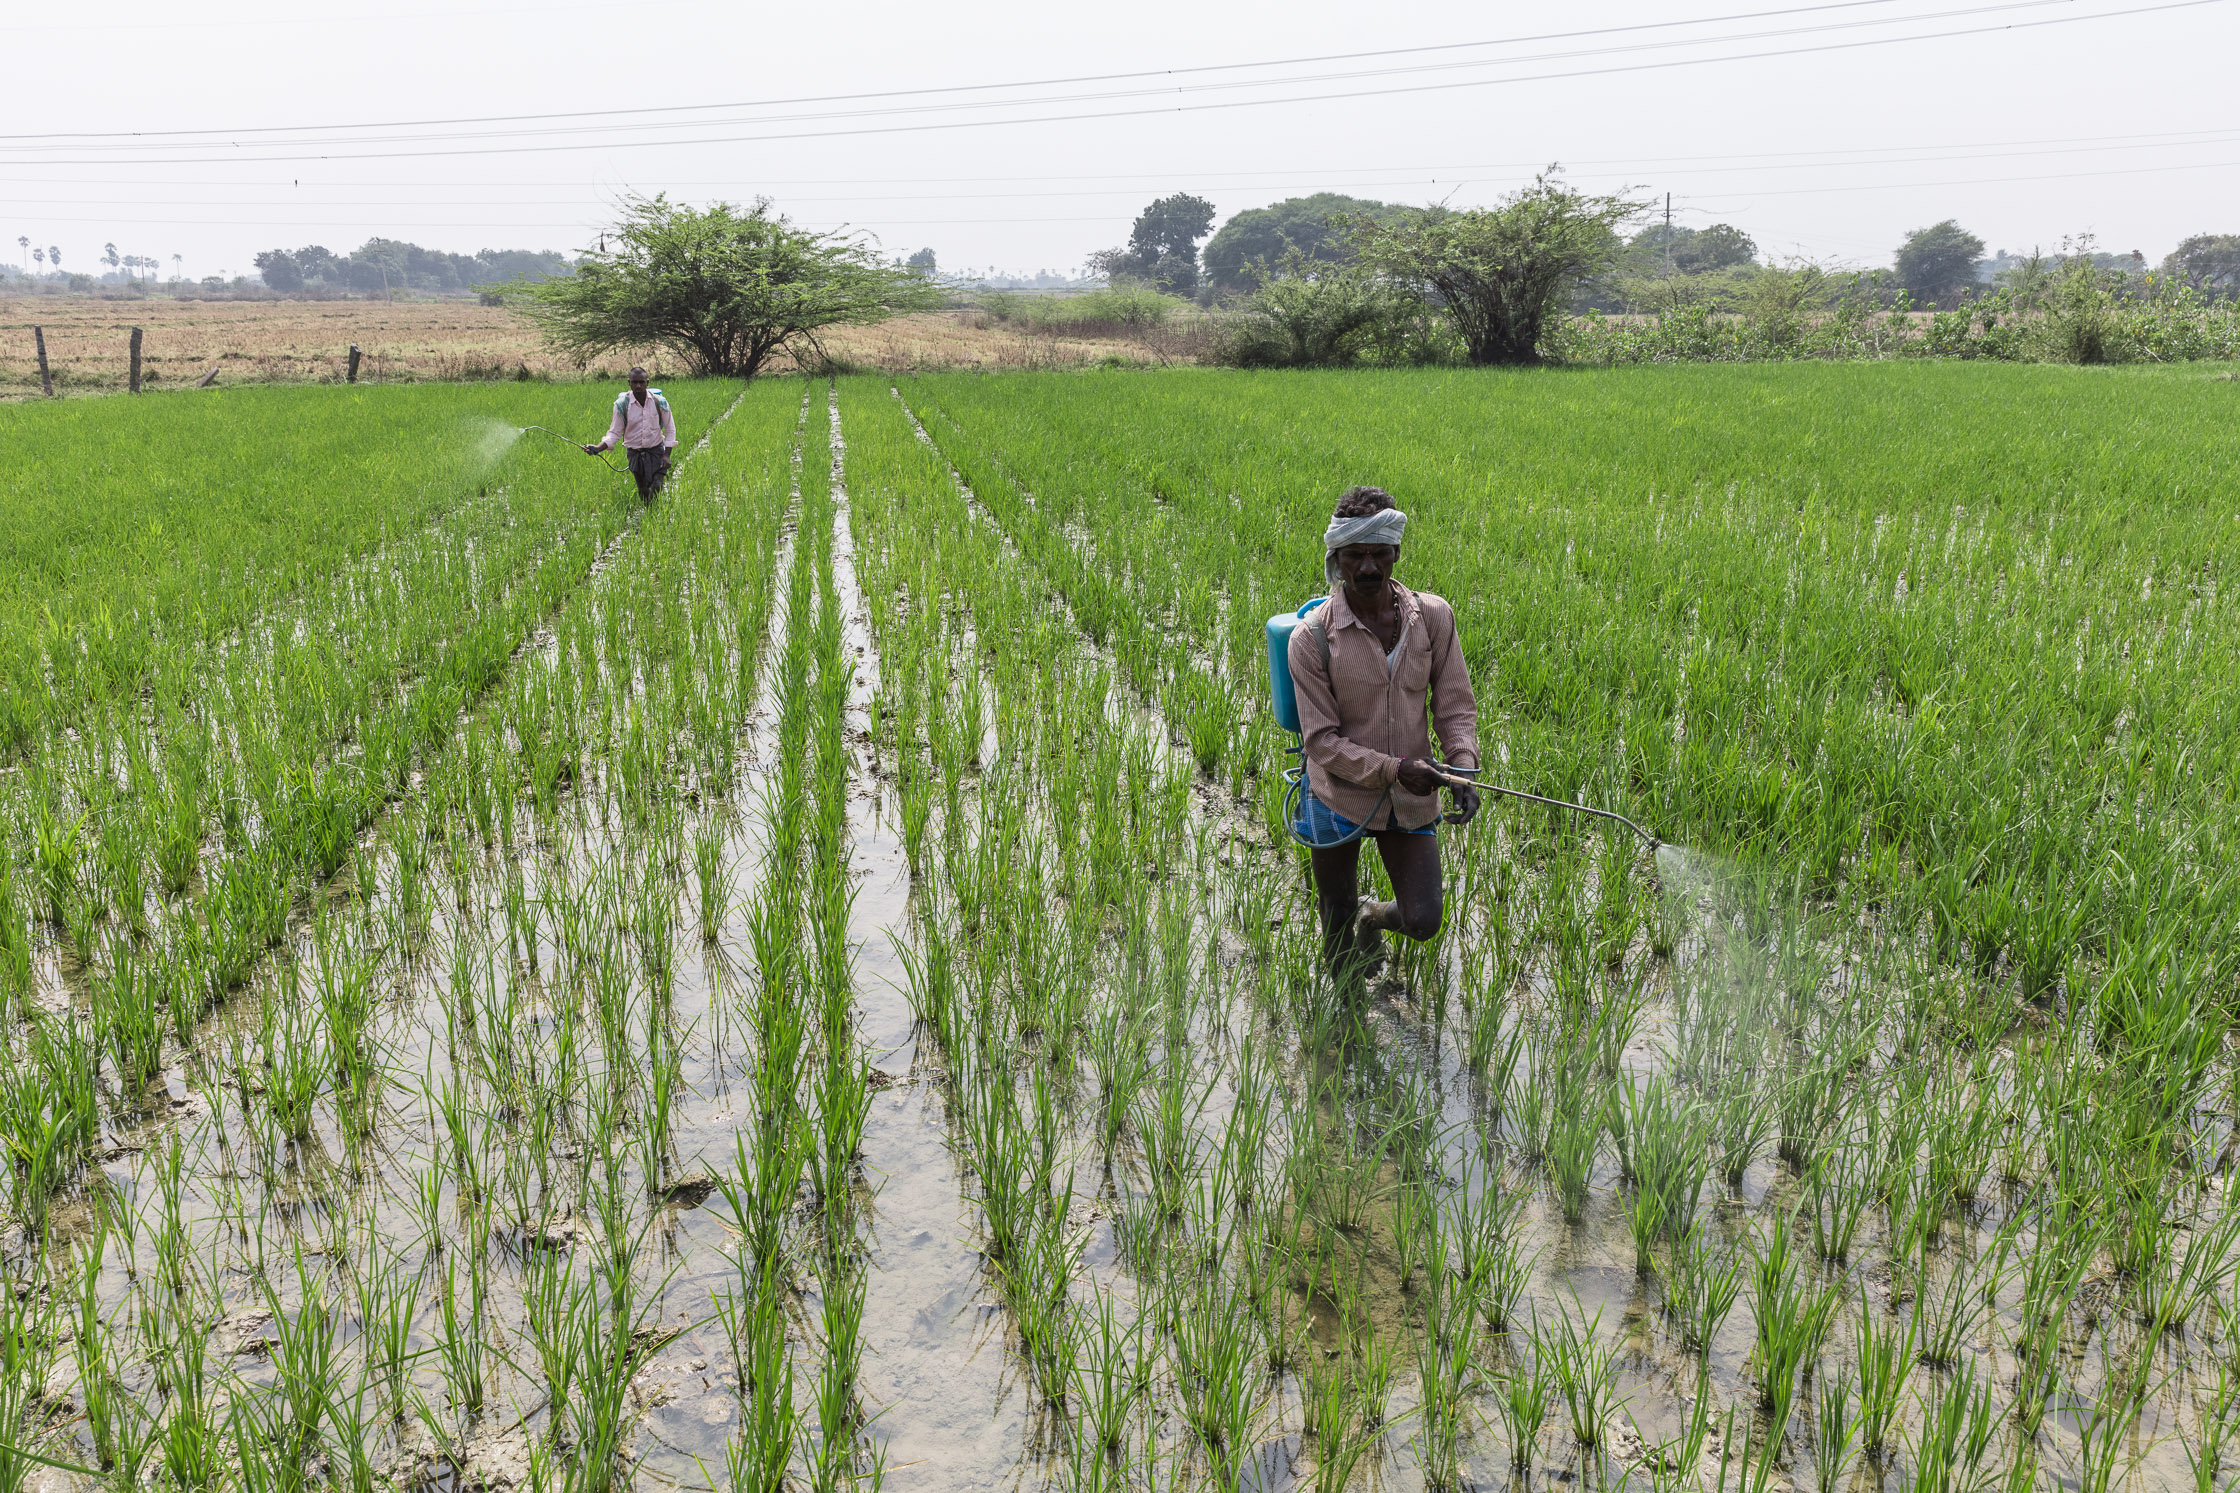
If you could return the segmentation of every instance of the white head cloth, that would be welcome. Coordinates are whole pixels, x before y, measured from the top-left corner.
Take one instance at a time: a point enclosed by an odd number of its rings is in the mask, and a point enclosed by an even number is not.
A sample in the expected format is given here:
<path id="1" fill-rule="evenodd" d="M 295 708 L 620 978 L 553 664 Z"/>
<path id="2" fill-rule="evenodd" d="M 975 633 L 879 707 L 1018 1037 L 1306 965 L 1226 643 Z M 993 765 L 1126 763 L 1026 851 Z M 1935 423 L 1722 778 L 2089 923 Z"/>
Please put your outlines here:
<path id="1" fill-rule="evenodd" d="M 1354 545 L 1400 545 L 1407 521 L 1405 512 L 1395 508 L 1351 518 L 1333 518 L 1325 534 L 1326 576 L 1333 588 L 1340 583 L 1335 557 L 1337 550 Z"/>

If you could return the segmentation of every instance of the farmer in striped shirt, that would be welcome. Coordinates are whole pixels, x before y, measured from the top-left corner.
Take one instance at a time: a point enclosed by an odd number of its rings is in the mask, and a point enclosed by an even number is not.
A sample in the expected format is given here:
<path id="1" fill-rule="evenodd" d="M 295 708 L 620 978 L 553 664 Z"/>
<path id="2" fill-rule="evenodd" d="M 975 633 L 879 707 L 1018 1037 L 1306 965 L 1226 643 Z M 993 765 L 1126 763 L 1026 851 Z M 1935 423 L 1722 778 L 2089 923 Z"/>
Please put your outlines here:
<path id="1" fill-rule="evenodd" d="M 649 388 L 645 368 L 636 366 L 629 370 L 629 390 L 616 400 L 609 432 L 600 443 L 582 448 L 594 456 L 620 444 L 626 448 L 628 463 L 642 501 L 650 502 L 659 492 L 669 471 L 671 453 L 677 441 L 673 415 L 661 391 Z"/>

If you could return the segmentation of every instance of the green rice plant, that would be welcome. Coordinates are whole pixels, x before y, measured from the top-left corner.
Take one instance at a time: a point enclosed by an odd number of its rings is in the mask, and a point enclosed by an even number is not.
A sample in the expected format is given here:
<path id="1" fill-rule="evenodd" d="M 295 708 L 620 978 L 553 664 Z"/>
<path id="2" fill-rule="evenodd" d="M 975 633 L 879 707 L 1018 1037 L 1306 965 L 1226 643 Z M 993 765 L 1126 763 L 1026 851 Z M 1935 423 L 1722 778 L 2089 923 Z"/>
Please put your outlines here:
<path id="1" fill-rule="evenodd" d="M 1391 1392 L 1401 1364 L 1398 1344 L 1392 1335 L 1380 1332 L 1370 1323 L 1360 1334 L 1355 1376 L 1355 1392 L 1362 1421 L 1366 1429 L 1381 1430 L 1389 1424 Z"/>
<path id="2" fill-rule="evenodd" d="M 1715 1134 L 1720 1174 L 1730 1189 L 1739 1189 L 1750 1165 L 1763 1151 L 1773 1133 L 1776 1110 L 1768 1095 L 1752 1083 L 1729 1084 L 1719 1095 Z"/>
<path id="3" fill-rule="evenodd" d="M 1139 1315 L 1131 1327 L 1120 1324 L 1110 1291 L 1097 1291 L 1094 1311 L 1074 1314 L 1074 1330 L 1081 1340 L 1074 1352 L 1074 1390 L 1071 1399 L 1082 1438 L 1104 1458 L 1118 1458 L 1126 1443 L 1131 1420 L 1150 1392 L 1145 1318 Z"/>
<path id="4" fill-rule="evenodd" d="M 26 1028 L 21 1050 L 0 1055 L 0 1141 L 10 1161 L 11 1203 L 15 1216 L 34 1238 L 46 1232 L 53 1196 L 68 1182 L 99 1135 L 99 1100 L 94 1076 L 97 1059 L 88 1033 L 80 1026 L 40 1016 Z"/>
<path id="5" fill-rule="evenodd" d="M 1106 1010 L 1093 1029 L 1088 1051 L 1098 1084 L 1097 1132 L 1104 1163 L 1109 1166 L 1113 1152 L 1138 1104 L 1138 1097 L 1150 1075 L 1147 1017 L 1125 1022 L 1117 1010 Z"/>
<path id="6" fill-rule="evenodd" d="M 282 1007 L 285 1014 L 265 1030 L 262 1046 L 264 1100 L 276 1130 L 290 1140 L 301 1141 L 312 1135 L 316 1102 L 333 1065 L 328 1050 L 318 1038 L 291 965 L 285 968 Z"/>
<path id="7" fill-rule="evenodd" d="M 144 954 L 127 938 L 110 939 L 106 975 L 96 987 L 94 1006 L 101 1033 L 99 1045 L 105 1049 L 125 1091 L 136 1097 L 142 1094 L 163 1070 L 163 1044 L 168 1024 L 166 985 L 172 977 L 161 950 Z"/>
<path id="8" fill-rule="evenodd" d="M 1629 1078 L 1612 1097 L 1620 1106 L 1624 1154 L 1630 1159 L 1635 1191 L 1627 1212 L 1635 1240 L 1637 1273 L 1646 1280 L 1653 1271 L 1652 1245 L 1659 1241 L 1683 1237 L 1693 1227 L 1701 1193 L 1708 1174 L 1707 1127 L 1693 1107 L 1683 1109 L 1661 1077 L 1637 1084 Z"/>
<path id="9" fill-rule="evenodd" d="M 1832 1374 L 1824 1361 L 1816 1372 L 1813 1428 L 1814 1476 L 1817 1493 L 1836 1493 L 1845 1486 L 1860 1441 L 1860 1424 L 1852 1409 L 1855 1389 L 1855 1374 L 1849 1366 Z"/>
<path id="10" fill-rule="evenodd" d="M 59 928 L 79 896 L 80 865 L 87 855 L 92 835 L 83 816 L 72 818 L 65 824 L 46 803 L 41 803 L 33 829 L 32 865 L 39 895 L 43 899 L 47 920 Z"/>
<path id="11" fill-rule="evenodd" d="M 1742 1251 L 1730 1249 L 1715 1255 L 1706 1226 L 1700 1219 L 1695 1227 L 1673 1243 L 1669 1264 L 1657 1267 L 1666 1310 L 1675 1321 L 1682 1346 L 1696 1353 L 1700 1359 L 1707 1357 L 1720 1328 L 1738 1299 L 1744 1282 L 1746 1262 Z"/>
<path id="12" fill-rule="evenodd" d="M 1072 1202 L 1071 1193 L 1054 1200 L 1053 1212 L 1032 1230 L 1026 1248 L 997 1267 L 1004 1295 L 1029 1363 L 1047 1400 L 1062 1403 L 1077 1381 L 1075 1311 L 1070 1295 L 1071 1284 L 1081 1272 L 1087 1234 L 1066 1226 Z"/>
<path id="13" fill-rule="evenodd" d="M 1917 1314 L 1909 1314 L 1902 1334 L 1895 1324 L 1879 1324 L 1871 1306 L 1863 1298 L 1859 1304 L 1854 1338 L 1859 1380 L 1859 1440 L 1868 1457 L 1883 1466 L 1896 1448 L 1892 1435 L 1916 1361 L 1916 1346 L 1920 1320 Z"/>
<path id="14" fill-rule="evenodd" d="M 657 1291 L 643 1294 L 628 1272 L 607 1274 L 602 1289 L 582 1297 L 580 1309 L 585 1321 L 576 1331 L 585 1348 L 573 1378 L 571 1398 L 561 1407 L 567 1418 L 570 1484 L 589 1493 L 606 1493 L 626 1485 L 629 1471 L 622 1461 L 630 1423 L 631 1385 L 648 1357 L 675 1334 L 658 1331 L 654 1325 L 660 1299 Z"/>
<path id="15" fill-rule="evenodd" d="M 1509 1441 L 1511 1467 L 1520 1471 L 1530 1468 L 1538 1452 L 1540 1432 L 1546 1421 L 1556 1388 L 1555 1378 L 1535 1354 L 1529 1365 L 1521 1362 L 1514 1365 L 1502 1381 L 1495 1405 Z"/>
<path id="16" fill-rule="evenodd" d="M 158 1438 L 163 1474 L 172 1485 L 184 1490 L 219 1487 L 229 1467 L 240 1465 L 232 1459 L 220 1422 L 200 1334 L 172 1334 L 162 1348 L 158 1373 L 167 1393 L 167 1410 Z M 13 1377 L 0 1373 L 0 1383 Z"/>
<path id="17" fill-rule="evenodd" d="M 1704 1457 L 1713 1427 L 1712 1400 L 1708 1383 L 1699 1378 L 1693 1400 L 1688 1405 L 1686 1419 L 1678 1436 L 1666 1441 L 1652 1441 L 1634 1421 L 1634 1434 L 1646 1450 L 1645 1461 L 1654 1493 L 1678 1493 L 1699 1488 Z"/>
<path id="18" fill-rule="evenodd" d="M 803 1418 L 794 1400 L 794 1367 L 786 1341 L 785 1286 L 779 1261 L 773 1257 L 760 1266 L 742 1271 L 738 1288 L 717 1292 L 714 1305 L 728 1343 L 741 1419 L 741 1434 L 730 1441 L 726 1455 L 731 1487 L 756 1493 L 779 1493 L 787 1484 Z"/>
<path id="19" fill-rule="evenodd" d="M 1777 1215 L 1771 1231 L 1752 1245 L 1753 1302 L 1756 1325 L 1753 1365 L 1760 1389 L 1760 1399 L 1776 1428 L 1786 1426 L 1800 1370 L 1815 1360 L 1845 1296 L 1841 1282 L 1816 1290 L 1802 1278 L 1803 1270 L 1791 1251 L 1787 1219 Z"/>
<path id="20" fill-rule="evenodd" d="M 1773 1106 L 1777 1117 L 1778 1138 L 1775 1147 L 1778 1158 L 1800 1171 L 1807 1170 L 1818 1155 L 1839 1112 L 1842 1100 L 1842 1080 L 1849 1067 L 1849 1056 L 1820 1058 L 1781 1082 L 1775 1090 Z"/>
<path id="21" fill-rule="evenodd" d="M 1994 1308 L 1998 1291 L 2008 1274 L 2006 1262 L 2015 1245 L 2016 1222 L 2011 1221 L 2002 1228 L 1987 1251 L 1956 1262 L 1939 1287 L 1929 1287 L 1926 1251 L 1920 1256 L 1919 1295 L 1916 1314 L 1921 1326 L 1916 1348 L 1924 1364 L 1946 1369 L 1959 1361 L 1970 1338 Z"/>
<path id="22" fill-rule="evenodd" d="M 1469 1429 L 1481 1377 L 1476 1364 L 1477 1317 L 1468 1294 L 1457 1293 L 1441 1308 L 1432 1309 L 1418 1342 L 1419 1430 L 1413 1442 L 1427 1489 L 1459 1488 L 1463 1475 L 1463 1440 Z"/>
<path id="23" fill-rule="evenodd" d="M 1175 1386 L 1180 1416 L 1206 1457 L 1214 1475 L 1224 1487 L 1234 1482 L 1251 1450 L 1259 1412 L 1263 1376 L 1259 1371 L 1260 1352 L 1253 1331 L 1253 1314 L 1223 1292 L 1210 1291 L 1184 1300 L 1177 1288 L 1162 1305 L 1174 1353 Z"/>
<path id="24" fill-rule="evenodd" d="M 1242 1053 L 1234 1075 L 1230 1114 L 1224 1123 L 1219 1167 L 1239 1205 L 1248 1210 L 1255 1206 L 1260 1196 L 1267 1145 L 1273 1122 L 1274 1097 L 1263 1059 L 1249 1046 Z"/>
<path id="25" fill-rule="evenodd" d="M 480 1270 L 471 1266 L 467 1272 L 467 1306 L 461 1314 L 456 1260 L 447 1256 L 444 1267 L 443 1289 L 437 1299 L 439 1313 L 435 1345 L 451 1403 L 463 1416 L 474 1417 L 482 1411 L 488 1386 L 487 1334 L 488 1312 L 486 1280 Z"/>
<path id="26" fill-rule="evenodd" d="M 287 1413 L 281 1454 L 297 1466 L 308 1467 L 321 1459 L 322 1429 L 334 1419 L 344 1371 L 339 1357 L 337 1320 L 320 1287 L 311 1276 L 299 1246 L 294 1259 L 295 1276 L 302 1285 L 302 1299 L 291 1312 L 268 1282 L 265 1292 L 275 1331 L 271 1353 L 278 1398 Z"/>
<path id="27" fill-rule="evenodd" d="M 1919 1431 L 1910 1438 L 1915 1486 L 1927 1493 L 1950 1493 L 1979 1486 L 1983 1462 L 1999 1424 L 1992 1403 L 1992 1384 L 1978 1378 L 1973 1360 L 1956 1365 L 1931 1396 L 1924 1397 Z"/>
<path id="28" fill-rule="evenodd" d="M 2194 1399 L 2195 1431 L 2182 1445 L 2192 1473 L 2195 1493 L 2214 1493 L 2227 1458 L 2226 1446 L 2240 1426 L 2240 1381 L 2229 1364 L 2219 1363 L 2213 1388 Z"/>
<path id="29" fill-rule="evenodd" d="M 1199 1082 L 1183 1055 L 1170 1051 L 1136 1105 L 1131 1120 L 1155 1204 L 1166 1218 L 1180 1217 L 1199 1164 L 1199 1119 L 1215 1078 L 1210 1072 Z"/>
<path id="30" fill-rule="evenodd" d="M 1574 1437 L 1583 1448 L 1600 1448 L 1611 1417 L 1624 1407 L 1625 1400 L 1617 1394 L 1617 1343 L 1600 1338 L 1601 1309 L 1588 1319 L 1582 1304 L 1576 1317 L 1559 1302 L 1555 1332 L 1544 1332 L 1536 1319 L 1531 1333 L 1539 1358 L 1546 1363 L 1564 1403 Z"/>
<path id="31" fill-rule="evenodd" d="M 1820 1260 L 1841 1264 L 1849 1260 L 1872 1197 L 1872 1161 L 1863 1147 L 1838 1143 L 1823 1150 L 1806 1171 L 1804 1213 L 1811 1226 L 1814 1249 Z"/>
<path id="32" fill-rule="evenodd" d="M 1996 1108 L 1994 1096 L 1985 1090 L 1953 1082 L 1945 1085 L 1928 1127 L 1927 1184 L 1932 1193 L 1962 1206 L 1975 1200 L 2002 1126 L 2003 1114 Z"/>
<path id="33" fill-rule="evenodd" d="M 812 1395 L 819 1436 L 809 1462 L 812 1486 L 828 1489 L 852 1485 L 859 1465 L 858 1433 L 863 1421 L 856 1388 L 861 1349 L 860 1337 L 864 1288 L 863 1273 L 850 1261 L 830 1271 L 825 1279 L 820 1323 L 824 1350 Z"/>
<path id="34" fill-rule="evenodd" d="M 2142 1277 L 2136 1282 L 2142 1315 L 2156 1331 L 2182 1330 L 2202 1307 L 2218 1298 L 2240 1265 L 2240 1210 L 2233 1207 L 2228 1193 L 2215 1216 L 2198 1219 L 2187 1234 L 2183 1249 L 2167 1251 L 2172 1257 L 2167 1270 Z"/>
<path id="35" fill-rule="evenodd" d="M 1561 1073 L 1551 1095 L 1552 1116 L 1547 1147 L 1547 1169 L 1566 1222 L 1576 1224 L 1584 1217 L 1593 1168 L 1600 1148 L 1603 1125 L 1603 1104 L 1584 1074 L 1573 1070 Z"/>

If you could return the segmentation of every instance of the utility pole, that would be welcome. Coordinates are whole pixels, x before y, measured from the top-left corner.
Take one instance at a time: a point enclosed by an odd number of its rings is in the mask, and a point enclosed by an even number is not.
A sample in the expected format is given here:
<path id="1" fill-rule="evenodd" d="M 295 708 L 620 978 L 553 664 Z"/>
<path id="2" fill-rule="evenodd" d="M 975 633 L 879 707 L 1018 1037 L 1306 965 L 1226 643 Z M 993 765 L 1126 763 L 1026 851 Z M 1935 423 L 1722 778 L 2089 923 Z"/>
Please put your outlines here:
<path id="1" fill-rule="evenodd" d="M 1671 194 L 1669 190 L 1665 195 L 1664 228 L 1665 226 L 1664 245 L 1667 277 L 1672 273 L 1672 251 Z"/>
<path id="2" fill-rule="evenodd" d="M 133 326 L 130 330 L 129 357 L 129 392 L 133 394 L 141 393 L 143 328 Z"/>
<path id="3" fill-rule="evenodd" d="M 53 397 L 54 391 L 43 330 L 43 326 L 33 326 L 37 360 L 44 396 Z"/>

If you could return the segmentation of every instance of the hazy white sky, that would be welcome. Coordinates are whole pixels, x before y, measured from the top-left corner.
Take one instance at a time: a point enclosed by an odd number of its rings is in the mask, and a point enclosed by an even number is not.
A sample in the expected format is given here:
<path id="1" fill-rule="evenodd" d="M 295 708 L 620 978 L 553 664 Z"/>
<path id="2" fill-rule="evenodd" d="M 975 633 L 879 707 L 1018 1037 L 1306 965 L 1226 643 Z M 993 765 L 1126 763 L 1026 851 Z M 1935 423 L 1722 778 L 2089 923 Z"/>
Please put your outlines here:
<path id="1" fill-rule="evenodd" d="M 1848 4 L 1745 0 L 1585 0 L 1573 5 L 1139 3 L 1130 7 L 745 4 L 708 0 L 397 0 L 393 7 L 266 0 L 217 7 L 113 0 L 94 8 L 11 6 L 9 87 L 0 96 L 0 249 L 58 244 L 65 268 L 92 269 L 105 241 L 196 275 L 248 272 L 256 249 L 318 242 L 341 252 L 378 233 L 449 249 L 586 247 L 625 192 L 774 200 L 801 223 L 867 229 L 896 254 L 931 245 L 945 267 L 1066 268 L 1125 237 L 1134 212 L 1155 195 L 1194 190 L 1228 213 L 1317 189 L 1401 201 L 1484 202 L 1555 160 L 1579 185 L 1673 195 L 1676 223 L 1735 222 L 1771 256 L 1881 265 L 1907 229 L 1954 216 L 1995 249 L 2028 250 L 2082 232 L 2156 260 L 2189 232 L 2240 232 L 2240 122 L 2232 111 L 2240 0 L 2154 5 L 2135 0 L 1855 0 Z"/>

